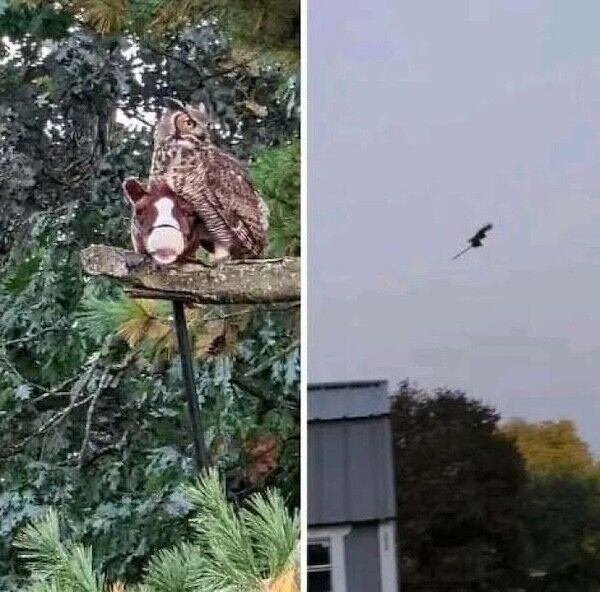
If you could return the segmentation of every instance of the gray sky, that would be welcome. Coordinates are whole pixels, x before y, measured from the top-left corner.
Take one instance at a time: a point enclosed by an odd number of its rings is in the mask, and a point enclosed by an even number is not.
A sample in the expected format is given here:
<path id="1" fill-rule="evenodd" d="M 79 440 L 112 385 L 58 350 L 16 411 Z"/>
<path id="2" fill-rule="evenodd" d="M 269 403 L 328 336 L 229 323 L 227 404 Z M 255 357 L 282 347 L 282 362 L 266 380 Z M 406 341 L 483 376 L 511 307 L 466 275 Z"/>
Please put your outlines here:
<path id="1" fill-rule="evenodd" d="M 425 386 L 452 386 L 497 406 L 505 417 L 520 416 L 531 419 L 574 418 L 585 438 L 600 452 L 600 129 L 600 2 L 552 0 L 355 0 L 351 6 L 341 0 L 309 2 L 309 165 L 308 170 L 309 302 L 309 381 L 385 378 L 394 383 L 406 376 Z M 449 261 L 474 231 L 488 221 L 495 224 L 485 248 L 471 251 L 457 261 Z"/>

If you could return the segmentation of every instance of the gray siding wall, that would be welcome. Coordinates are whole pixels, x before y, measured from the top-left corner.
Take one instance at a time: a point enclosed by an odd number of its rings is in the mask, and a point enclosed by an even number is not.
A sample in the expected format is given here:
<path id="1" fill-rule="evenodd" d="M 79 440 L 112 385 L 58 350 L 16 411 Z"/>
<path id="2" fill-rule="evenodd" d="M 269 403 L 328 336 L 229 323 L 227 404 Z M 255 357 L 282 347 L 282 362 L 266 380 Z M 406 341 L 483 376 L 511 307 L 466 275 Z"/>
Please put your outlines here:
<path id="1" fill-rule="evenodd" d="M 378 525 L 373 523 L 368 525 L 354 525 L 351 531 L 345 538 L 346 587 L 348 592 L 379 592 L 381 588 L 381 581 L 379 553 Z"/>
<path id="2" fill-rule="evenodd" d="M 327 525 L 386 519 L 395 517 L 395 496 L 390 423 L 387 417 L 348 420 L 347 421 L 311 422 L 308 429 L 308 480 L 309 484 L 308 515 L 309 526 Z"/>

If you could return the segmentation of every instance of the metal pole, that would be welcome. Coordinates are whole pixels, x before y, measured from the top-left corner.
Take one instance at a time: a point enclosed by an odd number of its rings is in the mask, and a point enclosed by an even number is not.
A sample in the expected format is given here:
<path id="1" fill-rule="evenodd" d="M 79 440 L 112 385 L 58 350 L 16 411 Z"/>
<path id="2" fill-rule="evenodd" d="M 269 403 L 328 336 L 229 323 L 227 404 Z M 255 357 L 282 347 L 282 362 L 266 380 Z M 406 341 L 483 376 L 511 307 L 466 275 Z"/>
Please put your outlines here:
<path id="1" fill-rule="evenodd" d="M 193 442 L 197 467 L 199 471 L 208 466 L 208 456 L 204 439 L 204 433 L 198 400 L 195 386 L 192 356 L 189 336 L 186 321 L 183 302 L 174 300 L 172 303 L 174 314 L 175 326 L 179 345 L 179 349 L 185 394 L 187 400 L 188 414 Z"/>

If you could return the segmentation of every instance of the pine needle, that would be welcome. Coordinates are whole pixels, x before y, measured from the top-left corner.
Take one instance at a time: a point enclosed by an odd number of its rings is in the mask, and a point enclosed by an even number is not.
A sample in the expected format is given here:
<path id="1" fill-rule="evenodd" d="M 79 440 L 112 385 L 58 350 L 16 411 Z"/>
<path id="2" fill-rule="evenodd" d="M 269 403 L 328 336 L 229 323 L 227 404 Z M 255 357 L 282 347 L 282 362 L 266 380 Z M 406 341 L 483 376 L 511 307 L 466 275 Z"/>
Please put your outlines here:
<path id="1" fill-rule="evenodd" d="M 103 586 L 102 578 L 96 575 L 93 568 L 92 553 L 90 549 L 77 545 L 66 545 L 61 542 L 59 529 L 58 516 L 54 510 L 50 510 L 42 519 L 24 528 L 15 540 L 15 546 L 21 551 L 20 556 L 27 560 L 32 571 L 36 575 L 36 579 L 46 580 L 48 584 L 47 590 L 59 589 L 63 592 L 102 592 Z"/>
<path id="2" fill-rule="evenodd" d="M 203 583 L 208 590 L 255 590 L 260 580 L 260 574 L 252 548 L 252 542 L 243 524 L 232 505 L 228 503 L 223 485 L 215 469 L 209 471 L 197 482 L 196 486 L 187 490 L 188 495 L 196 510 L 196 515 L 192 522 L 196 535 L 196 542 L 206 560 L 203 577 Z"/>
<path id="3" fill-rule="evenodd" d="M 197 548 L 187 544 L 183 544 L 173 549 L 160 551 L 153 559 L 149 565 L 145 582 L 150 592 L 189 592 L 201 590 L 201 585 L 203 562 Z"/>
<path id="4" fill-rule="evenodd" d="M 167 319 L 161 315 L 162 311 L 160 306 L 157 302 L 148 300 L 124 299 L 121 302 L 123 306 L 123 319 L 117 328 L 117 334 L 127 341 L 130 347 L 135 347 L 145 340 L 152 341 L 156 343 L 162 341 L 171 330 L 171 326 Z M 125 320 L 125 313 L 130 317 Z"/>
<path id="5" fill-rule="evenodd" d="M 290 573 L 295 573 L 295 562 L 300 530 L 298 516 L 289 514 L 282 497 L 276 492 L 253 496 L 247 508 L 239 511 L 226 499 L 224 488 L 216 471 L 212 470 L 203 475 L 196 485 L 187 489 L 187 494 L 196 511 L 196 516 L 192 521 L 196 534 L 197 551 L 205 560 L 202 578 L 203 590 L 218 592 L 229 590 L 233 592 L 263 590 L 267 581 L 269 590 L 274 586 L 283 592 L 290 581 Z"/>
<path id="6" fill-rule="evenodd" d="M 279 575 L 293 564 L 300 530 L 298 514 L 290 515 L 280 494 L 274 491 L 267 491 L 267 494 L 256 494 L 250 498 L 248 509 L 243 509 L 240 513 L 241 518 L 252 540 L 253 546 L 264 570 L 273 578 Z"/>
<path id="7" fill-rule="evenodd" d="M 124 29 L 128 19 L 129 13 L 128 0 L 75 0 L 74 5 L 79 12 L 83 20 L 92 27 L 99 33 L 104 35 L 118 33 Z"/>

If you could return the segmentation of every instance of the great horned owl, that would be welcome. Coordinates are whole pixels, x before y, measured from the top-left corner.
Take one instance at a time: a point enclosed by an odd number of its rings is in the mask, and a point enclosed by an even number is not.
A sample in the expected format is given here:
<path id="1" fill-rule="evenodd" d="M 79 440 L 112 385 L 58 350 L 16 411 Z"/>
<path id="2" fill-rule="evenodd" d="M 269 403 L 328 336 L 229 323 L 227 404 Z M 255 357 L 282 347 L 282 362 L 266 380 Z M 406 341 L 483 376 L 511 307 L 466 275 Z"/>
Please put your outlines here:
<path id="1" fill-rule="evenodd" d="M 190 204 L 208 232 L 210 239 L 201 243 L 211 251 L 216 262 L 228 259 L 252 258 L 259 257 L 263 252 L 267 242 L 268 220 L 268 207 L 253 187 L 246 172 L 237 159 L 214 144 L 211 138 L 209 118 L 204 104 L 194 107 L 171 99 L 165 112 L 156 125 L 154 137 L 154 150 L 150 174 L 151 181 L 160 177 L 168 182 L 175 193 Z"/>

